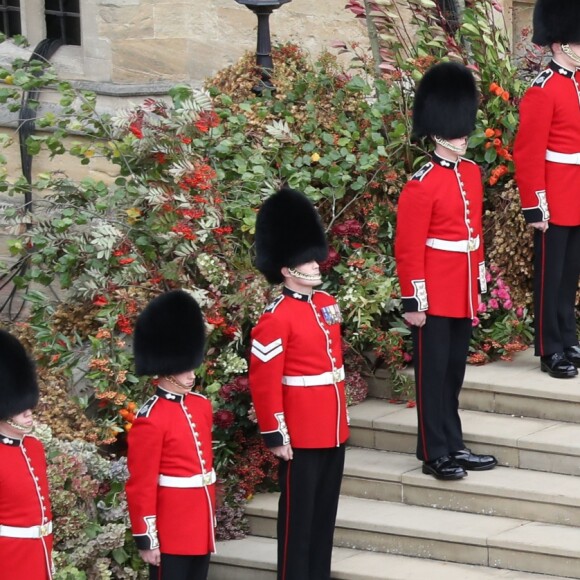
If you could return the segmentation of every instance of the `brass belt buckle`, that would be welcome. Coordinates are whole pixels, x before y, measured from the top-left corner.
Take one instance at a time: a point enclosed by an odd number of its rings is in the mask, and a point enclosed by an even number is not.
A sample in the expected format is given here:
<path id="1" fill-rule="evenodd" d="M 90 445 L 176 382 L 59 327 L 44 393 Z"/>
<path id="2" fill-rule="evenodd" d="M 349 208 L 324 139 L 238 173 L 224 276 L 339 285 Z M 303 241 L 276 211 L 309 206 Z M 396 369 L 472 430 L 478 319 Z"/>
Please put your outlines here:
<path id="1" fill-rule="evenodd" d="M 206 486 L 210 485 L 212 482 L 212 473 L 210 472 L 202 475 L 202 477 L 203 485 Z"/>
<path id="2" fill-rule="evenodd" d="M 336 383 L 340 381 L 341 380 L 340 376 L 340 372 L 339 369 L 335 369 L 332 371 L 333 381 Z"/>
<path id="3" fill-rule="evenodd" d="M 45 537 L 50 534 L 49 530 L 49 526 L 48 524 L 44 524 L 39 526 L 39 533 L 40 537 Z"/>
<path id="4" fill-rule="evenodd" d="M 469 251 L 474 251 L 476 248 L 476 243 L 475 239 L 471 239 L 471 237 L 468 242 L 468 247 Z"/>

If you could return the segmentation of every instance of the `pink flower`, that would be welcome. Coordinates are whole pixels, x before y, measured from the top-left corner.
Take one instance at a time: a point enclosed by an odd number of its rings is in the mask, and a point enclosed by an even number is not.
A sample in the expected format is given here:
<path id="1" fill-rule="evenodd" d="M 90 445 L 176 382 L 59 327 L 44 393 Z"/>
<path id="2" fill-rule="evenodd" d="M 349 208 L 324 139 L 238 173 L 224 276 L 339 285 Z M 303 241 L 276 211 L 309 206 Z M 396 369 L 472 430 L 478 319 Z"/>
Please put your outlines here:
<path id="1" fill-rule="evenodd" d="M 412 361 L 412 357 L 409 353 L 405 352 L 403 354 L 403 360 L 408 363 Z"/>
<path id="2" fill-rule="evenodd" d="M 485 303 L 483 302 L 481 302 L 478 307 L 477 309 L 478 313 L 484 313 L 487 311 L 487 307 Z"/>
<path id="3" fill-rule="evenodd" d="M 474 327 L 479 326 L 480 322 L 480 319 L 478 317 L 474 317 L 472 320 L 472 326 Z"/>
<path id="4" fill-rule="evenodd" d="M 512 308 L 513 306 L 513 302 L 510 300 L 512 299 L 508 299 L 503 302 L 503 307 L 508 310 Z"/>
<path id="5" fill-rule="evenodd" d="M 507 300 L 510 298 L 510 294 L 509 293 L 504 286 L 497 291 L 497 298 L 498 298 L 502 300 Z"/>
<path id="6" fill-rule="evenodd" d="M 491 274 L 488 272 L 486 272 L 486 280 L 489 284 L 491 282 L 492 278 Z"/>
<path id="7" fill-rule="evenodd" d="M 522 307 L 518 307 L 516 310 L 516 315 L 518 318 L 522 318 L 524 314 L 524 309 Z"/>
<path id="8" fill-rule="evenodd" d="M 488 303 L 489 308 L 493 309 L 497 309 L 499 308 L 499 304 L 497 299 L 493 298 L 489 300 Z"/>

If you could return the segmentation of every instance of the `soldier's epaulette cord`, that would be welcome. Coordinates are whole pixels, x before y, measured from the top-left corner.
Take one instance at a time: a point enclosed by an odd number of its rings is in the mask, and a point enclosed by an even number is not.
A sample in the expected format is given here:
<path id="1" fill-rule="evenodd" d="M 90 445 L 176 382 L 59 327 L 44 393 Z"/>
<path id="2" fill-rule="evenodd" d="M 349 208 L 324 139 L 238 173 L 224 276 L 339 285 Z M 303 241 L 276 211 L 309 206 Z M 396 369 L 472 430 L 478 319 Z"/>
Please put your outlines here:
<path id="1" fill-rule="evenodd" d="M 411 179 L 417 181 L 422 181 L 429 172 L 433 169 L 434 165 L 432 162 L 428 162 L 420 168 L 412 177 Z"/>

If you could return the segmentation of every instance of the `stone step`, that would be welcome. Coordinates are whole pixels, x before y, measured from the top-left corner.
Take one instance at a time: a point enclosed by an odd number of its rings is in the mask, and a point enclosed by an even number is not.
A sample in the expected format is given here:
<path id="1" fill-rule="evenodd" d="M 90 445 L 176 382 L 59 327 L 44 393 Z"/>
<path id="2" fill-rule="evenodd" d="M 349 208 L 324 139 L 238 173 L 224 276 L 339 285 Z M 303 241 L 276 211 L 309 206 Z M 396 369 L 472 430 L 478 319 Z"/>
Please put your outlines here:
<path id="1" fill-rule="evenodd" d="M 570 379 L 555 379 L 540 371 L 540 359 L 534 356 L 532 347 L 525 351 L 514 354 L 512 361 L 499 361 L 481 366 L 467 365 L 464 383 L 460 398 L 460 406 L 464 409 L 569 422 L 580 422 L 580 376 Z M 378 398 L 389 398 L 392 390 L 388 375 L 384 369 L 380 369 L 369 381 L 369 395 Z M 412 377 L 414 371 L 409 367 L 402 372 Z"/>
<path id="2" fill-rule="evenodd" d="M 467 478 L 454 482 L 444 482 L 422 473 L 419 460 L 410 455 L 360 448 L 349 448 L 347 452 L 341 494 L 349 496 L 466 512 L 515 518 L 556 524 L 580 526 L 580 480 L 574 476 L 500 467 L 484 472 L 470 472 Z"/>
<path id="3" fill-rule="evenodd" d="M 342 496 L 339 506 L 334 545 L 353 549 L 418 557 L 423 558 L 543 574 L 551 574 L 580 579 L 580 529 L 570 526 L 563 526 L 502 517 L 449 511 L 410 505 Z M 275 538 L 278 494 L 263 494 L 255 497 L 248 505 L 247 510 L 252 535 Z"/>
<path id="4" fill-rule="evenodd" d="M 580 422 L 580 376 L 570 379 L 555 379 L 540 371 L 540 359 L 533 356 L 533 348 L 516 354 L 512 361 L 500 361 L 481 366 L 468 365 L 464 387 L 461 394 L 461 407 L 466 409 L 570 422 Z"/>
<path id="5" fill-rule="evenodd" d="M 549 576 L 494 568 L 420 559 L 404 556 L 342 548 L 335 548 L 333 552 L 332 573 L 332 580 L 534 580 L 564 580 L 559 576 Z M 274 539 L 252 536 L 243 539 L 217 543 L 217 554 L 212 556 L 209 576 L 209 580 L 276 580 L 276 543 Z"/>
<path id="6" fill-rule="evenodd" d="M 543 419 L 520 417 L 467 410 L 461 410 L 465 444 L 477 452 L 491 453 L 496 455 L 501 465 L 562 474 L 580 475 L 580 425 Z M 381 399 L 368 399 L 362 403 L 349 408 L 351 431 L 349 445 L 403 453 L 414 453 L 416 446 L 417 416 L 416 409 L 389 403 Z"/>

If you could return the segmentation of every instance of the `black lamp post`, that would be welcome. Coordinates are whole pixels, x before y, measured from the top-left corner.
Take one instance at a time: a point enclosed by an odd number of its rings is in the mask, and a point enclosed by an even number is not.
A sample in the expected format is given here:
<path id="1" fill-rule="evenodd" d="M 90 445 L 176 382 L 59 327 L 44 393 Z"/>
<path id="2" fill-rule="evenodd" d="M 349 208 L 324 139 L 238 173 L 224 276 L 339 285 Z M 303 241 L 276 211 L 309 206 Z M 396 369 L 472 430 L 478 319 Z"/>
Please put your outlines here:
<path id="1" fill-rule="evenodd" d="M 269 25 L 269 19 L 270 15 L 273 11 L 291 0 L 235 0 L 239 3 L 245 5 L 253 12 L 257 15 L 258 20 L 257 39 L 256 60 L 257 64 L 261 71 L 261 80 L 251 89 L 255 94 L 261 95 L 264 90 L 275 91 L 275 88 L 271 81 L 273 66 L 273 62 L 271 54 L 271 45 Z"/>

